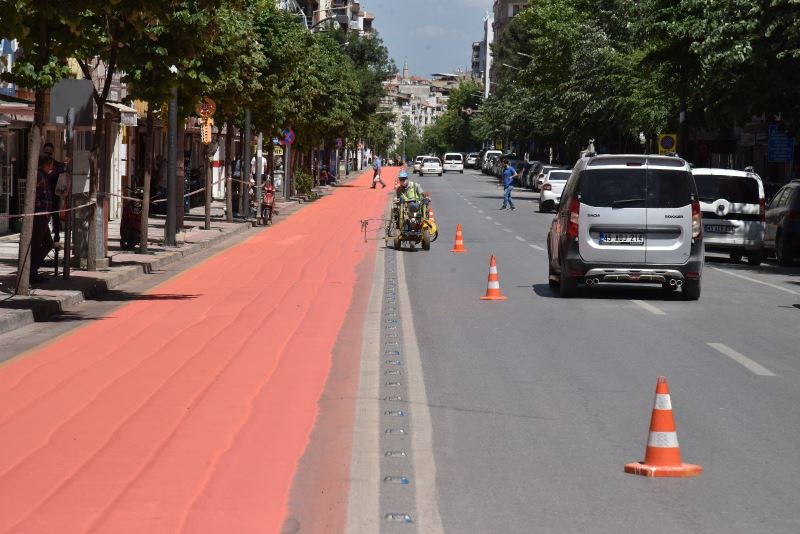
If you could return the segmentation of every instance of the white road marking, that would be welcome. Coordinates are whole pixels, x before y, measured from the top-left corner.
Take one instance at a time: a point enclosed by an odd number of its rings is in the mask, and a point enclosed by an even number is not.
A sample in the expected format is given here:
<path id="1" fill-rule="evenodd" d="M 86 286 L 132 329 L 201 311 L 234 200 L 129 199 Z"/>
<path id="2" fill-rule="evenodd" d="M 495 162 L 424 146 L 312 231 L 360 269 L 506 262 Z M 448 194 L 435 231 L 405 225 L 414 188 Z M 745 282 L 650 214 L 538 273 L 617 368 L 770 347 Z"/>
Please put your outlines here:
<path id="1" fill-rule="evenodd" d="M 523 237 L 519 236 L 515 236 L 516 239 L 522 242 L 525 242 L 525 239 Z"/>
<path id="2" fill-rule="evenodd" d="M 545 249 L 539 246 L 534 244 L 530 244 L 529 246 L 534 249 L 540 251 L 544 251 Z"/>
<path id="3" fill-rule="evenodd" d="M 490 216 L 489 216 L 484 217 L 488 220 L 492 220 L 494 219 Z"/>
<path id="4" fill-rule="evenodd" d="M 510 233 L 514 232 L 513 231 L 509 229 L 504 228 L 503 231 Z"/>
<path id="5" fill-rule="evenodd" d="M 790 289 L 774 284 L 746 276 L 723 269 L 715 267 L 711 267 L 711 269 L 719 271 L 735 277 L 737 277 L 755 283 L 763 285 L 794 295 L 800 295 L 800 292 L 794 291 Z"/>
<path id="6" fill-rule="evenodd" d="M 403 346 L 406 356 L 409 401 L 413 406 L 411 439 L 412 443 L 411 451 L 415 481 L 416 519 L 417 531 L 434 534 L 443 534 L 444 530 L 438 507 L 436 485 L 436 468 L 432 436 L 432 423 L 425 386 L 420 353 L 418 344 L 405 274 L 404 262 L 401 258 L 398 262 L 398 297 L 400 312 L 406 326 L 403 330 Z M 363 532 L 379 532 L 376 530 Z"/>
<path id="7" fill-rule="evenodd" d="M 479 215 L 480 214 L 482 214 L 485 212 L 482 210 L 478 210 Z"/>
<path id="8" fill-rule="evenodd" d="M 493 224 L 500 226 L 502 225 L 502 223 L 495 221 L 495 223 Z"/>
<path id="9" fill-rule="evenodd" d="M 380 374 L 379 359 L 381 344 L 380 338 L 382 306 L 381 297 L 385 283 L 384 256 L 380 250 L 376 256 L 375 275 L 375 282 L 372 288 L 365 321 L 362 342 L 362 350 L 351 462 L 351 480 L 348 505 L 346 533 L 380 532 L 380 508 L 379 504 L 380 488 L 380 414 L 378 401 L 379 395 Z"/>
<path id="10" fill-rule="evenodd" d="M 630 300 L 635 304 L 650 312 L 655 315 L 666 315 L 666 313 L 655 306 L 641 300 Z"/>
<path id="11" fill-rule="evenodd" d="M 742 365 L 755 374 L 761 376 L 776 376 L 774 373 L 759 364 L 753 360 L 744 355 L 721 343 L 707 343 L 708 346 L 729 357 Z"/>

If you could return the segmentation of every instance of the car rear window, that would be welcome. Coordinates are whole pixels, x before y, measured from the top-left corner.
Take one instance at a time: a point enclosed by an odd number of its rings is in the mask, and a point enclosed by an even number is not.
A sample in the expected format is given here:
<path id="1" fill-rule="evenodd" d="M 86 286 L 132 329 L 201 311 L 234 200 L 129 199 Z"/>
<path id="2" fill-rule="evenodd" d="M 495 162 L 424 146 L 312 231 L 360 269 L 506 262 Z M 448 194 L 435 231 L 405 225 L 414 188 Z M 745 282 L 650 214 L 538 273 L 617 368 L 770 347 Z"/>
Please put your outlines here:
<path id="1" fill-rule="evenodd" d="M 439 159 L 437 158 L 425 158 L 423 161 L 424 164 L 431 163 L 436 163 L 436 164 L 440 163 Z"/>
<path id="2" fill-rule="evenodd" d="M 741 176 L 695 174 L 694 177 L 701 200 L 707 202 L 714 202 L 719 199 L 724 199 L 732 203 L 759 204 L 759 193 L 758 184 L 756 180 L 752 178 Z"/>
<path id="3" fill-rule="evenodd" d="M 672 208 L 685 206 L 691 204 L 694 187 L 691 174 L 685 171 L 637 168 L 625 169 L 588 169 L 581 173 L 579 188 L 582 203 L 596 207 L 635 208 Z"/>
<path id="4" fill-rule="evenodd" d="M 459 161 L 457 162 L 463 161 L 463 157 L 459 154 L 449 154 L 445 155 L 445 161 Z"/>
<path id="5" fill-rule="evenodd" d="M 565 181 L 571 176 L 571 171 L 551 171 L 548 175 L 548 181 Z"/>

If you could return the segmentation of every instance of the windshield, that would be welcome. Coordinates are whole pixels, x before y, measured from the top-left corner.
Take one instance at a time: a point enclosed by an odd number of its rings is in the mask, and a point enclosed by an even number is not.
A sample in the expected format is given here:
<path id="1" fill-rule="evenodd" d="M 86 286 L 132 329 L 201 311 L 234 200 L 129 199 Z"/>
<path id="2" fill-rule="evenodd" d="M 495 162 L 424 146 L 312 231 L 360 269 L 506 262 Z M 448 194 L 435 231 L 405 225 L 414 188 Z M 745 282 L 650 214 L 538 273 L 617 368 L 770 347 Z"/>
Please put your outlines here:
<path id="1" fill-rule="evenodd" d="M 693 181 L 690 173 L 686 171 L 655 169 L 648 170 L 643 167 L 619 169 L 594 169 L 584 170 L 581 174 L 579 187 L 582 203 L 596 207 L 631 208 L 672 208 L 685 206 L 691 204 L 694 190 Z"/>
<path id="2" fill-rule="evenodd" d="M 724 199 L 732 203 L 738 203 L 759 204 L 759 193 L 757 181 L 753 178 L 741 176 L 695 174 L 694 179 L 696 183 L 699 194 L 700 200 L 711 203 L 719 199 Z"/>

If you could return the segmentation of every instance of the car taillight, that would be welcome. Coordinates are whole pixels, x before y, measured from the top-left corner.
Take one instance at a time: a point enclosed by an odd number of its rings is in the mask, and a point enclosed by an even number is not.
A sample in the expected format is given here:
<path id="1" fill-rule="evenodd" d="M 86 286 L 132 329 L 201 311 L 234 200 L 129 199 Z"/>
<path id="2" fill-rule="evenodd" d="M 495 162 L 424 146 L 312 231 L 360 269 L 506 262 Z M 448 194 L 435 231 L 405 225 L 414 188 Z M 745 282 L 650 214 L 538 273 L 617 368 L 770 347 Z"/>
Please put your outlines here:
<path id="1" fill-rule="evenodd" d="M 552 189 L 552 185 L 549 183 L 545 183 L 543 186 L 543 190 L 551 191 Z"/>
<path id="2" fill-rule="evenodd" d="M 569 220 L 567 229 L 567 233 L 568 237 L 573 238 L 577 238 L 579 233 L 579 219 L 580 203 L 575 199 L 571 199 L 569 206 Z"/>
<path id="3" fill-rule="evenodd" d="M 760 199 L 759 204 L 759 221 L 764 223 L 766 219 L 765 214 L 765 199 Z"/>
<path id="4" fill-rule="evenodd" d="M 700 204 L 697 200 L 692 203 L 692 237 L 696 239 L 702 235 L 702 218 Z"/>

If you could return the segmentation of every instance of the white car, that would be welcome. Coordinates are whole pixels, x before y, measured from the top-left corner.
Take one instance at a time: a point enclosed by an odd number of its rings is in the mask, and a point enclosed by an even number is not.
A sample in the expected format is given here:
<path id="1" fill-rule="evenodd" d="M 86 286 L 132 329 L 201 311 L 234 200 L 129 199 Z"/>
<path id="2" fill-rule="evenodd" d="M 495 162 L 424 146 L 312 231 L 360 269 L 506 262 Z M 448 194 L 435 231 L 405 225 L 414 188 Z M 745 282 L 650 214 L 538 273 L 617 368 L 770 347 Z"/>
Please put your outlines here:
<path id="1" fill-rule="evenodd" d="M 462 153 L 445 153 L 444 159 L 443 172 L 451 171 L 463 173 L 464 171 L 464 159 Z"/>
<path id="2" fill-rule="evenodd" d="M 547 173 L 541 186 L 541 192 L 539 202 L 539 212 L 542 213 L 550 211 L 556 211 L 560 204 L 562 192 L 567 181 L 571 174 L 571 170 L 550 170 Z"/>
<path id="3" fill-rule="evenodd" d="M 706 250 L 728 253 L 732 261 L 739 261 L 745 256 L 750 265 L 757 266 L 763 261 L 763 247 L 765 228 L 765 194 L 761 178 L 749 169 L 744 171 L 713 168 L 695 168 L 692 172 L 698 191 L 705 235 L 704 240 Z"/>
<path id="4" fill-rule="evenodd" d="M 422 162 L 419 172 L 420 176 L 427 174 L 437 174 L 441 177 L 443 173 L 443 169 L 441 161 L 438 157 L 425 157 Z"/>
<path id="5" fill-rule="evenodd" d="M 414 161 L 413 167 L 413 171 L 416 173 L 420 172 L 420 167 L 421 169 L 422 162 L 425 157 L 426 156 L 417 156 Z"/>
<path id="6" fill-rule="evenodd" d="M 467 156 L 466 160 L 465 165 L 470 168 L 476 168 L 476 166 L 478 159 L 479 154 L 477 153 L 469 153 Z"/>

